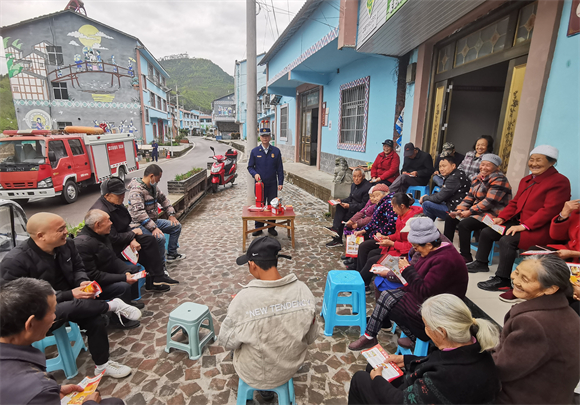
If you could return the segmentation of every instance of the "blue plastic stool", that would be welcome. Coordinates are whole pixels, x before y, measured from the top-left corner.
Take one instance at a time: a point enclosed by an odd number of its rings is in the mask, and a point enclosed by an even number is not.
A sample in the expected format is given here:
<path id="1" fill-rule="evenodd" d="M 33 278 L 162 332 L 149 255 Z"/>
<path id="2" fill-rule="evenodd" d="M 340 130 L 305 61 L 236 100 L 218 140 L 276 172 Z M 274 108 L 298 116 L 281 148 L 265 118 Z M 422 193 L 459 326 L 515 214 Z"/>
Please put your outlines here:
<path id="1" fill-rule="evenodd" d="M 68 380 L 78 375 L 78 371 L 76 363 L 76 359 L 82 349 L 87 350 L 78 325 L 73 322 L 69 322 L 70 327 L 66 328 L 66 324 L 55 330 L 52 336 L 48 336 L 41 340 L 34 343 L 31 345 L 44 353 L 47 347 L 57 345 L 58 357 L 46 360 L 46 369 L 48 373 L 57 370 L 63 370 Z M 75 342 L 71 347 L 70 342 Z"/>
<path id="2" fill-rule="evenodd" d="M 296 404 L 295 398 L 295 394 L 293 384 L 293 379 L 290 379 L 288 382 L 276 388 L 267 390 L 268 391 L 272 391 L 277 393 L 278 399 L 278 405 L 287 405 Z M 246 401 L 250 401 L 253 400 L 253 392 L 259 389 L 251 387 L 247 384 L 240 378 L 238 386 L 238 391 L 236 405 L 246 405 Z"/>
<path id="3" fill-rule="evenodd" d="M 433 189 L 431 194 L 434 194 L 440 191 L 442 189 L 438 186 L 435 186 Z"/>
<path id="4" fill-rule="evenodd" d="M 493 257 L 499 255 L 499 249 L 496 253 L 495 250 L 496 242 L 493 242 L 492 247 L 492 248 L 488 257 L 488 265 L 491 266 L 493 261 Z M 474 232 L 472 230 L 470 241 L 470 244 L 471 249 L 477 252 L 478 248 L 478 242 L 472 242 L 471 239 L 472 240 L 474 236 Z"/>
<path id="5" fill-rule="evenodd" d="M 214 332 L 213 321 L 208 307 L 204 305 L 198 304 L 191 302 L 186 302 L 171 312 L 167 326 L 167 338 L 165 351 L 169 354 L 171 347 L 188 352 L 190 360 L 196 360 L 200 358 L 204 347 L 210 340 L 214 341 L 217 340 Z M 189 342 L 187 344 L 175 341 L 171 338 L 181 329 L 187 334 Z M 199 340 L 199 331 L 202 328 L 210 330 L 201 342 Z M 201 323 L 206 320 L 210 321 L 207 326 Z"/>
<path id="6" fill-rule="evenodd" d="M 422 357 L 427 356 L 430 341 L 426 342 L 422 340 L 417 338 L 415 342 L 415 348 L 413 352 L 408 348 L 403 347 L 399 345 L 395 354 L 406 355 L 413 355 Z M 406 337 L 405 333 L 401 331 L 401 338 Z"/>
<path id="7" fill-rule="evenodd" d="M 141 295 L 141 288 L 145 285 L 146 281 L 146 278 L 142 278 L 137 281 L 138 288 L 137 286 L 138 292 L 138 297 L 133 300 L 137 301 L 140 300 L 142 298 Z M 140 269 L 140 271 L 146 270 L 145 269 L 141 264 L 137 263 L 137 265 Z"/>
<path id="8" fill-rule="evenodd" d="M 407 190 L 407 193 L 411 193 L 412 194 L 415 201 L 414 206 L 422 206 L 419 202 L 420 198 L 424 195 L 429 195 L 430 188 L 429 185 L 425 185 L 427 186 L 409 186 Z M 419 193 L 418 198 L 415 193 L 415 191 Z"/>
<path id="9" fill-rule="evenodd" d="M 324 334 L 332 337 L 334 326 L 359 326 L 361 337 L 366 328 L 366 306 L 365 287 L 363 279 L 358 271 L 330 270 L 327 275 L 327 280 L 325 288 L 321 314 L 325 321 L 325 327 Z M 336 310 L 337 304 L 346 304 L 352 306 L 352 315 L 337 315 Z M 342 292 L 348 292 L 352 294 L 347 297 L 339 297 L 338 294 Z"/>

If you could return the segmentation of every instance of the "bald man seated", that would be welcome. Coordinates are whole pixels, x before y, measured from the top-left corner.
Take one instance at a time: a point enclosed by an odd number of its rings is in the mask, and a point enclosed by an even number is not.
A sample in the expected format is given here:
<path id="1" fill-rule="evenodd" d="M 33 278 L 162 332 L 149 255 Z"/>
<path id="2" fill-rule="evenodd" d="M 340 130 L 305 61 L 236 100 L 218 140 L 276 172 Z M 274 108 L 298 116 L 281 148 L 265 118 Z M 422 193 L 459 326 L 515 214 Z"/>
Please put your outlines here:
<path id="1" fill-rule="evenodd" d="M 90 282 L 85 270 L 83 262 L 72 240 L 67 238 L 67 229 L 65 221 L 59 216 L 51 213 L 37 213 L 28 220 L 27 228 L 30 238 L 10 251 L 0 263 L 0 283 L 25 277 L 46 280 L 56 292 L 56 319 L 53 329 L 61 326 L 64 322 L 73 321 L 86 331 L 90 353 L 95 364 L 95 375 L 105 370 L 105 374 L 114 378 L 124 378 L 132 372 L 130 368 L 109 359 L 109 343 L 106 329 L 107 317 L 101 316 L 111 311 L 117 316 L 137 321 L 141 318 L 141 312 L 136 308 L 128 305 L 118 298 L 109 301 L 95 300 L 95 294 L 82 291 Z"/>
<path id="2" fill-rule="evenodd" d="M 143 304 L 131 300 L 138 296 L 138 280 L 133 278 L 133 274 L 139 272 L 141 268 L 117 257 L 113 249 L 109 236 L 112 224 L 108 214 L 101 210 L 95 209 L 88 211 L 84 219 L 85 225 L 74 239 L 75 245 L 83 261 L 86 272 L 90 279 L 97 281 L 104 291 L 97 298 L 107 300 L 119 298 L 126 303 L 139 308 L 143 308 Z M 128 329 L 139 327 L 140 322 L 112 317 L 112 325 L 117 328 Z"/>

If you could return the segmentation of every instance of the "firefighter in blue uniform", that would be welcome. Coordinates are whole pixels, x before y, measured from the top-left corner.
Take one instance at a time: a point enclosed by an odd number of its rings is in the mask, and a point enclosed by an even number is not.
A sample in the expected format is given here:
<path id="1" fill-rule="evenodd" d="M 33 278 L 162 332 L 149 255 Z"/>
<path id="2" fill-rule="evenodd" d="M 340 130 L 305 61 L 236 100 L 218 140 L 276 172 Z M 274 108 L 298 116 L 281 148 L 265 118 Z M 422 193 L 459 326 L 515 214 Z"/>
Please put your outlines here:
<path id="1" fill-rule="evenodd" d="M 248 171 L 254 178 L 256 182 L 262 180 L 264 187 L 264 196 L 266 205 L 273 199 L 277 197 L 277 192 L 282 190 L 284 178 L 283 166 L 281 152 L 277 147 L 270 145 L 271 135 L 269 128 L 260 128 L 260 135 L 261 145 L 255 148 L 251 151 L 248 163 Z M 277 232 L 273 226 L 267 230 L 271 235 L 276 236 Z M 253 232 L 253 237 L 262 234 L 262 230 Z M 262 227 L 264 224 L 260 222 L 255 223 L 256 228 Z"/>

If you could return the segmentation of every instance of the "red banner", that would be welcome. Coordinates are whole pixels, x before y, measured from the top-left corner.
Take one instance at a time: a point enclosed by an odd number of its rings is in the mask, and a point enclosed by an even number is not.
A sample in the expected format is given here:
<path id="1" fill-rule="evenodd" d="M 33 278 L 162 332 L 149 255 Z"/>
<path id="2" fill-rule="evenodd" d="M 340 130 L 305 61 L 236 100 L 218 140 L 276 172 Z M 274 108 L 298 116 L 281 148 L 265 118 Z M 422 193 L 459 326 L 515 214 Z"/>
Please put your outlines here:
<path id="1" fill-rule="evenodd" d="M 580 33 L 580 0 L 572 0 L 572 6 L 570 16 L 569 25 L 567 35 L 569 37 Z"/>

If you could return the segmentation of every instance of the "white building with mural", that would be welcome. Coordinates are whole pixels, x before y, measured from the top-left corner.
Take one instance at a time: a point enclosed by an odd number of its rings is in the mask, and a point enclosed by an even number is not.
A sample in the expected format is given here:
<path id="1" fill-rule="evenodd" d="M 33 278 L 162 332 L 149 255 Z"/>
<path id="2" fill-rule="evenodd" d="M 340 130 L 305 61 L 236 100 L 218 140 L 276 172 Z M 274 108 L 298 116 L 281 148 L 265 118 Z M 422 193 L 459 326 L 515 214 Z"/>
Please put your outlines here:
<path id="1" fill-rule="evenodd" d="M 55 129 L 67 126 L 106 126 L 108 131 L 131 132 L 142 142 L 151 142 L 154 137 L 163 141 L 169 122 L 165 81 L 169 76 L 138 38 L 70 10 L 65 10 L 0 28 L 19 129 Z"/>

